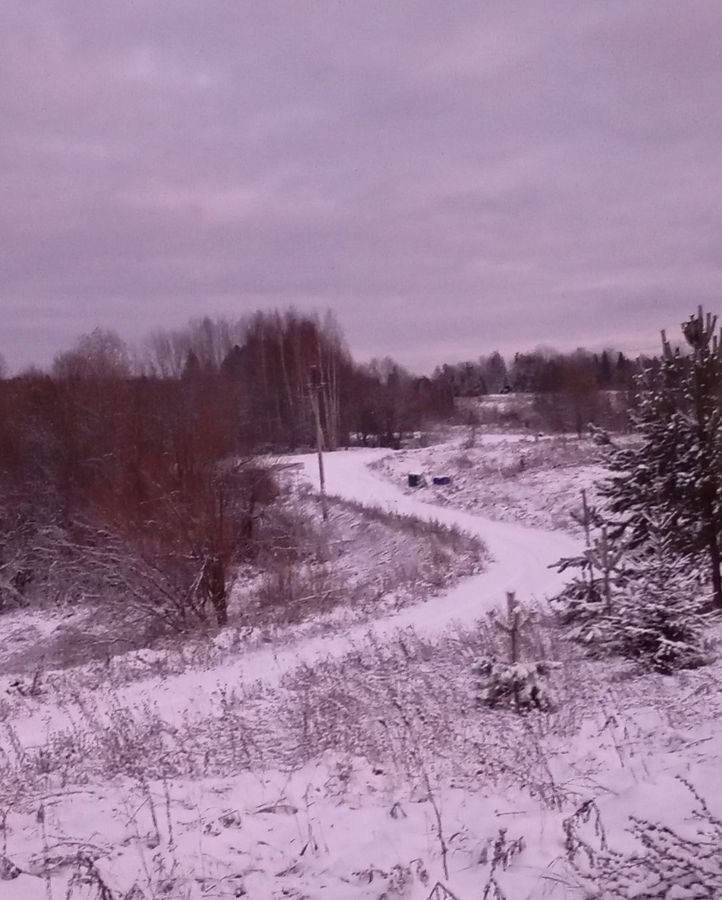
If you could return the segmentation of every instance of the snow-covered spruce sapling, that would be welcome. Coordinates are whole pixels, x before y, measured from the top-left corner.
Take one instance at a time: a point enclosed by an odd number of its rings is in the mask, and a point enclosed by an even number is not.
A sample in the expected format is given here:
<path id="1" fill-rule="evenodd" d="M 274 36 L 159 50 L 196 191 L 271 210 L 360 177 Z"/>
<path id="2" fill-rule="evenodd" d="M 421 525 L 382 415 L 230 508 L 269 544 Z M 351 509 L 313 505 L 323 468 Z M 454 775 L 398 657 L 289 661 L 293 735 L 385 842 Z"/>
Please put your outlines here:
<path id="1" fill-rule="evenodd" d="M 548 676 L 555 664 L 543 661 L 523 662 L 519 659 L 522 630 L 530 618 L 529 612 L 522 609 L 513 592 L 507 592 L 506 616 L 504 620 L 495 612 L 489 615 L 495 627 L 508 636 L 509 644 L 509 662 L 500 661 L 491 656 L 483 657 L 476 660 L 472 667 L 472 672 L 476 678 L 476 700 L 478 704 L 493 708 L 504 706 L 523 711 L 533 709 L 542 710 L 550 708 L 553 704 L 547 681 Z"/>
<path id="2" fill-rule="evenodd" d="M 628 577 L 625 561 L 625 546 L 620 539 L 613 539 L 596 510 L 587 506 L 583 491 L 583 519 L 585 530 L 585 549 L 580 555 L 561 559 L 553 565 L 560 573 L 571 569 L 579 570 L 555 600 L 554 604 L 559 611 L 562 623 L 571 627 L 570 636 L 593 649 L 599 636 L 599 625 L 602 617 L 613 612 L 616 593 Z"/>

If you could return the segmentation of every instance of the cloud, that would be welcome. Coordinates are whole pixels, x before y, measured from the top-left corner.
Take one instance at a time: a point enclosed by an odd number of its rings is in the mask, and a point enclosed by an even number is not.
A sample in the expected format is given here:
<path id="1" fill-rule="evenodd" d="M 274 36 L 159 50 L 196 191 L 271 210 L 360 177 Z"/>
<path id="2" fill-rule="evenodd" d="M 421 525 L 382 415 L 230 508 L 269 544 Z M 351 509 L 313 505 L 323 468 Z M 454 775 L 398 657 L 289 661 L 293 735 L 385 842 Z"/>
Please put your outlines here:
<path id="1" fill-rule="evenodd" d="M 133 4 L 6 0 L 0 11 L 0 164 L 2 173 L 0 299 L 4 322 L 0 349 L 13 366 L 47 361 L 77 334 L 99 324 L 134 340 L 156 325 L 174 326 L 201 312 L 235 315 L 273 304 L 335 308 L 353 349 L 361 355 L 396 355 L 405 363 L 426 370 L 438 361 L 544 344 L 615 343 L 631 350 L 650 348 L 660 325 L 674 325 L 699 303 L 718 303 L 720 279 L 720 31 L 722 15 L 717 2 L 552 2 L 545 4 L 282 2 L 245 4 L 176 2 Z"/>

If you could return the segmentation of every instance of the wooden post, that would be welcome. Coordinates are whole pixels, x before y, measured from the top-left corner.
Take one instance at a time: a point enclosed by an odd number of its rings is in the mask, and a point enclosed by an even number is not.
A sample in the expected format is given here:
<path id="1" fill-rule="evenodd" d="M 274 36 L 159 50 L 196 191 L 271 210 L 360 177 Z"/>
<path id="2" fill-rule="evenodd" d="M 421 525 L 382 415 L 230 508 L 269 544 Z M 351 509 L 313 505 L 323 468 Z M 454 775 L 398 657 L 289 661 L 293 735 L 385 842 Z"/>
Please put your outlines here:
<path id="1" fill-rule="evenodd" d="M 316 430 L 316 441 L 318 460 L 321 503 L 323 522 L 327 521 L 328 517 L 328 513 L 327 500 L 325 486 L 325 477 L 323 457 L 323 433 L 321 421 L 319 396 L 322 385 L 317 367 L 313 366 L 311 372 L 311 382 L 309 386 L 310 398 L 315 420 Z"/>

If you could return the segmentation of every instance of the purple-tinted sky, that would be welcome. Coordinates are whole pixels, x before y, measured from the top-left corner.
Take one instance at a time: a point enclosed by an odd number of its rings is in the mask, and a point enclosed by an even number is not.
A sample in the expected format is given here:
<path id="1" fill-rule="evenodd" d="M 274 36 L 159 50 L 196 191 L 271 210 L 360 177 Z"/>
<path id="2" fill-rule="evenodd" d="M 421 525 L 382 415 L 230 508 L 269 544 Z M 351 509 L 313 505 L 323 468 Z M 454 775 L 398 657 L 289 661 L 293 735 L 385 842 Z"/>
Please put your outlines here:
<path id="1" fill-rule="evenodd" d="M 435 2 L 168 0 L 1 0 L 0 16 L 0 351 L 13 367 L 47 362 L 79 333 L 102 324 L 134 342 L 154 326 L 172 327 L 203 313 L 234 315 L 275 305 L 335 310 L 357 357 L 391 354 L 417 370 L 490 351 L 614 343 L 632 351 L 654 347 L 659 326 L 674 326 L 699 304 L 719 305 L 721 279 L 722 5 L 718 0 L 612 0 Z"/>

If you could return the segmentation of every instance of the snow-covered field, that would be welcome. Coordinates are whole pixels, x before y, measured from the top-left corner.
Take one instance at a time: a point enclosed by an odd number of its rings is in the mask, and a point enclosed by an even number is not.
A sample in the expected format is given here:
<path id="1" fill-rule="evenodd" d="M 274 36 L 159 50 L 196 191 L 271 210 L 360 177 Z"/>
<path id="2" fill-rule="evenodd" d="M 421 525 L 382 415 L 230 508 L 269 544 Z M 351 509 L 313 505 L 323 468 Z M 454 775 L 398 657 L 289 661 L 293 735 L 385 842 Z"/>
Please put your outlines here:
<path id="1" fill-rule="evenodd" d="M 409 493 L 438 504 L 448 504 L 505 521 L 515 522 L 549 530 L 563 530 L 578 534 L 579 528 L 572 515 L 581 508 L 581 490 L 586 489 L 593 501 L 594 485 L 607 475 L 600 449 L 590 440 L 568 436 L 544 437 L 522 434 L 477 434 L 472 441 L 468 428 L 457 428 L 451 440 L 419 450 L 403 450 L 385 456 L 376 465 L 393 482 L 403 488 L 410 473 L 420 474 L 426 482 L 419 488 L 405 490 Z M 451 476 L 451 485 L 438 487 L 433 485 L 433 476 Z"/>
<path id="2" fill-rule="evenodd" d="M 541 614 L 525 647 L 532 657 L 556 660 L 554 711 L 524 715 L 475 708 L 470 670 L 474 658 L 501 640 L 491 625 L 477 623 L 512 590 L 522 602 L 542 604 L 564 584 L 550 564 L 579 547 L 570 513 L 580 485 L 590 485 L 599 464 L 560 444 L 518 443 L 525 462 L 519 477 L 540 479 L 522 487 L 503 466 L 519 464 L 508 437 L 482 439 L 473 449 L 454 444 L 385 456 L 385 451 L 341 451 L 325 457 L 328 491 L 345 499 L 456 526 L 482 539 L 492 557 L 483 571 L 366 621 L 340 620 L 334 628 L 288 628 L 271 636 L 219 634 L 205 653 L 149 650 L 115 658 L 105 666 L 78 666 L 44 677 L 41 690 L 5 693 L 0 713 L 0 900 L 247 897 L 254 898 L 454 898 L 590 897 L 585 872 L 613 884 L 611 851 L 643 850 L 640 839 L 663 849 L 600 897 L 722 897 L 717 852 L 720 834 L 711 814 L 720 812 L 720 671 L 717 665 L 669 677 L 635 674 L 631 666 L 581 660 Z M 406 469 L 444 474 L 456 458 L 453 489 L 409 491 L 403 484 Z M 673 893 L 633 894 L 635 871 L 653 880 L 658 869 L 678 865 Z M 717 887 L 685 884 L 684 860 L 708 852 Z M 636 825 L 629 816 L 669 824 L 680 836 Z M 306 479 L 316 484 L 316 457 L 299 457 Z M 695 818 L 696 789 L 712 810 Z M 510 501 L 498 500 L 506 480 Z"/>

